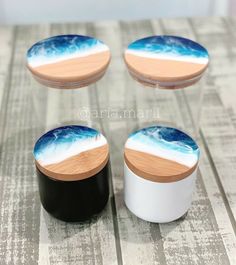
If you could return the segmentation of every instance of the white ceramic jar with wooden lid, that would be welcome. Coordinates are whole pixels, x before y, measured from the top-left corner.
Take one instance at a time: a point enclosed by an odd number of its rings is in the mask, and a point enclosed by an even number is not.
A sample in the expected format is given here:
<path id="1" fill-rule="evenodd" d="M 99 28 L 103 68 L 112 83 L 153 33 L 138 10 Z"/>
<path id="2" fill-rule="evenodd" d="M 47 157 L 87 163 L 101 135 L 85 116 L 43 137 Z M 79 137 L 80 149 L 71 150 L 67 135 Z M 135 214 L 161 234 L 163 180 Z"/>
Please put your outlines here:
<path id="1" fill-rule="evenodd" d="M 71 124 L 80 122 L 81 119 L 86 119 L 87 113 L 82 109 L 88 109 L 88 104 L 90 100 L 90 94 L 95 92 L 93 90 L 87 91 L 87 86 L 91 86 L 103 77 L 108 67 L 111 57 L 110 51 L 107 45 L 101 41 L 93 37 L 80 35 L 73 35 L 69 34 L 50 37 L 39 41 L 31 46 L 27 52 L 27 60 L 26 65 L 32 75 L 37 82 L 32 82 L 31 96 L 34 107 L 36 119 L 44 126 L 45 122 L 47 116 L 47 128 L 52 128 L 64 124 Z"/>
<path id="2" fill-rule="evenodd" d="M 206 49 L 198 43 L 192 40 L 182 37 L 166 35 L 152 36 L 137 40 L 131 43 L 125 51 L 124 58 L 127 68 L 131 76 L 142 85 L 146 87 L 158 88 L 155 96 L 151 90 L 145 92 L 147 97 L 152 94 L 150 97 L 156 97 L 156 107 L 159 115 L 158 119 L 158 123 L 168 123 L 175 127 L 180 127 L 195 137 L 198 133 L 203 92 L 203 82 L 199 83 L 209 65 L 209 55 Z M 140 94 L 140 91 L 135 92 Z"/>
<path id="3" fill-rule="evenodd" d="M 152 126 L 137 131 L 131 134 L 127 140 L 125 145 L 124 158 L 125 162 L 124 169 L 124 197 L 125 203 L 130 211 L 140 218 L 147 221 L 161 223 L 170 222 L 179 218 L 187 212 L 191 204 L 192 194 L 194 189 L 199 159 L 199 147 L 193 139 L 185 133 L 175 128 L 160 126 Z"/>

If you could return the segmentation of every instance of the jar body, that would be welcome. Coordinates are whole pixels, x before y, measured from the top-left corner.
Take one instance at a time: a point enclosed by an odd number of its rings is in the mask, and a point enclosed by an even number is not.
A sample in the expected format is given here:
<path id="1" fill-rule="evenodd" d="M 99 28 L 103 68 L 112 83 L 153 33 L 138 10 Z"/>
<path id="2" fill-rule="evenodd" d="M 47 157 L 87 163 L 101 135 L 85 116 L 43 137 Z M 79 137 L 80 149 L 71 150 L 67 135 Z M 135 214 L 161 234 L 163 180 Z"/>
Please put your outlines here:
<path id="1" fill-rule="evenodd" d="M 38 178 L 40 198 L 42 204 L 45 210 L 52 215 L 57 218 L 64 221 L 72 222 L 76 222 L 83 221 L 88 219 L 94 215 L 98 214 L 106 205 L 109 198 L 109 161 L 104 168 L 99 172 L 97 174 L 85 179 L 73 181 L 66 181 L 56 180 L 51 178 L 47 176 L 43 173 L 36 167 L 37 174 Z"/>
<path id="2" fill-rule="evenodd" d="M 45 126 L 48 130 L 62 125 L 73 124 L 77 124 L 86 125 L 88 117 L 89 95 L 88 88 L 68 89 L 64 88 L 64 89 L 45 87 L 35 82 L 30 91 L 30 95 L 32 100 L 32 104 L 34 113 L 34 116 L 37 121 L 37 127 L 41 127 L 40 133 L 45 132 Z"/>
<path id="3" fill-rule="evenodd" d="M 149 110 L 152 105 L 152 112 L 149 113 L 154 113 L 153 117 L 145 117 L 144 123 L 147 120 L 149 120 L 149 124 L 156 124 L 171 127 L 177 128 L 185 132 L 190 135 L 195 139 L 198 139 L 199 135 L 200 122 L 202 105 L 203 93 L 203 87 L 202 82 L 204 82 L 204 78 L 198 83 L 196 83 L 191 86 L 182 88 L 173 89 L 161 88 L 157 87 L 153 88 L 140 86 L 140 84 L 137 84 L 135 94 L 144 96 L 149 99 L 146 103 L 140 103 L 143 108 L 138 111 L 142 111 L 142 109 Z M 140 96 L 140 101 L 142 100 Z"/>
<path id="4" fill-rule="evenodd" d="M 195 138 L 196 140 L 199 136 L 200 122 L 202 105 L 203 91 L 202 86 L 198 83 L 184 88 L 170 89 L 156 88 L 156 92 L 157 108 L 159 116 L 157 123 L 164 125 L 170 125 L 171 127 L 175 127 L 189 134 Z"/>
<path id="5" fill-rule="evenodd" d="M 193 189 L 194 190 L 197 168 L 193 173 L 187 177 L 181 180 L 174 182 L 163 183 L 151 181 L 138 176 L 132 171 L 128 167 L 125 162 L 124 167 L 124 197 L 125 203 L 129 210 L 137 216 L 142 219 L 150 222 L 159 223 L 171 222 L 179 218 L 185 214 L 188 210 L 191 204 L 192 198 Z"/>

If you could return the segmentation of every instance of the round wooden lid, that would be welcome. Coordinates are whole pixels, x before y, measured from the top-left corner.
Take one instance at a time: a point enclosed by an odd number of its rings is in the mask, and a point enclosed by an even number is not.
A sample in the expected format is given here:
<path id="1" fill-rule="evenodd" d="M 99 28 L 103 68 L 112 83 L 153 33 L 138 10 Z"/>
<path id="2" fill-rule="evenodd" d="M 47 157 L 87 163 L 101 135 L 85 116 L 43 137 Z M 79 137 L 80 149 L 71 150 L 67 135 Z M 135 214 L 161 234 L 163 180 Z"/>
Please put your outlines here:
<path id="1" fill-rule="evenodd" d="M 183 179 L 191 174 L 196 169 L 199 159 L 199 155 L 200 153 L 199 148 L 195 141 L 190 136 L 179 130 L 174 128 L 161 126 L 153 126 L 138 130 L 130 135 L 125 145 L 125 150 L 124 155 L 125 161 L 130 170 L 140 177 L 156 182 L 174 182 Z"/>
<path id="2" fill-rule="evenodd" d="M 105 137 L 101 133 L 94 129 L 87 127 L 74 125 L 56 128 L 50 131 L 41 136 L 36 143 L 33 152 L 36 164 L 39 170 L 46 175 L 54 179 L 66 181 L 73 181 L 85 179 L 93 176 L 102 170 L 108 162 L 109 156 L 109 151 L 107 141 Z"/>
<path id="3" fill-rule="evenodd" d="M 125 62 L 132 77 L 144 85 L 155 87 L 169 88 L 171 89 L 189 86 L 198 81 L 207 67 L 209 62 L 209 56 L 207 50 L 199 44 L 191 40 L 185 38 L 173 36 L 165 36 L 153 36 L 137 40 L 129 45 L 125 52 L 124 57 Z"/>
<path id="4" fill-rule="evenodd" d="M 103 42 L 91 37 L 79 35 L 61 35 L 48 38 L 38 42 L 29 49 L 27 53 L 27 66 L 37 81 L 46 86 L 58 88 L 74 88 L 83 87 L 95 82 L 103 76 L 109 64 L 111 55 L 108 47 Z"/>

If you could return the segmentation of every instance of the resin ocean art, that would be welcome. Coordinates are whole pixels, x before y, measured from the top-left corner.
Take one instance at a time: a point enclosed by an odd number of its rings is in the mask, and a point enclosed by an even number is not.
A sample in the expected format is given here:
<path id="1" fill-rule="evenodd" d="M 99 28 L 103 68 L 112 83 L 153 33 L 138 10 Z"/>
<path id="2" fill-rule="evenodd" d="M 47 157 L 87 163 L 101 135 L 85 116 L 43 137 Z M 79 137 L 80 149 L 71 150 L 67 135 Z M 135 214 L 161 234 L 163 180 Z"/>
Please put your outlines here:
<path id="1" fill-rule="evenodd" d="M 77 57 L 95 56 L 100 53 L 107 52 L 109 51 L 108 47 L 100 41 L 94 38 L 86 36 L 78 35 L 62 35 L 60 36 L 56 36 L 40 41 L 35 44 L 28 50 L 27 55 L 28 65 L 33 68 L 38 67 L 49 64 L 53 64 L 72 59 L 79 58 Z"/>
<path id="2" fill-rule="evenodd" d="M 140 152 L 140 157 L 144 153 L 163 159 L 171 161 L 179 164 L 189 168 L 194 167 L 198 161 L 199 157 L 199 149 L 197 145 L 193 139 L 186 134 L 177 129 L 173 128 L 158 126 L 154 126 L 146 128 L 137 131 L 130 135 L 126 143 L 125 148 L 133 150 Z"/>
<path id="3" fill-rule="evenodd" d="M 96 130 L 88 127 L 73 125 L 75 126 L 67 126 L 58 128 L 50 131 L 45 134 L 36 142 L 34 150 L 34 155 L 35 159 L 40 166 L 47 168 L 47 166 L 60 164 L 62 167 L 64 163 L 67 167 L 72 163 L 74 163 L 76 157 L 78 165 L 82 155 L 91 152 L 98 151 L 105 146 L 107 146 L 107 142 L 104 136 Z"/>
<path id="4" fill-rule="evenodd" d="M 135 41 L 129 45 L 127 51 L 126 49 L 126 54 L 131 54 L 137 56 L 165 60 L 170 60 L 187 62 L 201 64 L 208 64 L 209 58 L 207 50 L 199 44 L 193 41 L 181 37 L 169 36 L 153 36 L 149 37 Z"/>

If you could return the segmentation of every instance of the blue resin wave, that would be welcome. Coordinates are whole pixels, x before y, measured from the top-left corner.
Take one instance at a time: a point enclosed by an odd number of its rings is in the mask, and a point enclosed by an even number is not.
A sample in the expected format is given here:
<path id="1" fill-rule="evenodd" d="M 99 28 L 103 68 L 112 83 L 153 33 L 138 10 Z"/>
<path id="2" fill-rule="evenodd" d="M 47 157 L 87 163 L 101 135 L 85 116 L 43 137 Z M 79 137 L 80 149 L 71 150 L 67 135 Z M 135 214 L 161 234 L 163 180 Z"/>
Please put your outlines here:
<path id="1" fill-rule="evenodd" d="M 128 139 L 126 144 L 126 148 L 147 153 L 170 160 L 174 161 L 187 166 L 190 167 L 194 166 L 198 162 L 200 152 L 198 147 L 195 141 L 190 137 L 186 134 L 179 130 L 174 128 L 158 126 L 152 126 L 137 131 L 130 135 Z"/>
<path id="2" fill-rule="evenodd" d="M 84 56 L 86 56 L 101 52 L 108 51 L 108 47 L 102 42 L 94 38 L 86 36 L 78 35 L 59 35 L 45 39 L 36 43 L 28 50 L 27 55 L 28 64 L 32 67 L 35 67 L 60 61 L 74 58 Z"/>
<path id="3" fill-rule="evenodd" d="M 75 125 L 71 126 L 66 126 L 54 129 L 48 132 L 38 139 L 35 145 L 34 151 L 33 151 L 35 159 L 42 165 L 48 165 L 57 163 L 65 160 L 73 156 L 81 153 L 107 144 L 107 142 L 104 136 L 96 130 L 88 127 L 82 126 L 78 126 Z"/>
<path id="4" fill-rule="evenodd" d="M 140 56 L 152 58 L 166 59 L 173 60 L 187 61 L 189 62 L 206 64 L 209 60 L 209 56 L 207 51 L 204 47 L 197 43 L 193 41 L 181 37 L 169 36 L 153 36 L 141 39 L 134 42 L 129 45 L 127 51 L 125 52 Z"/>

